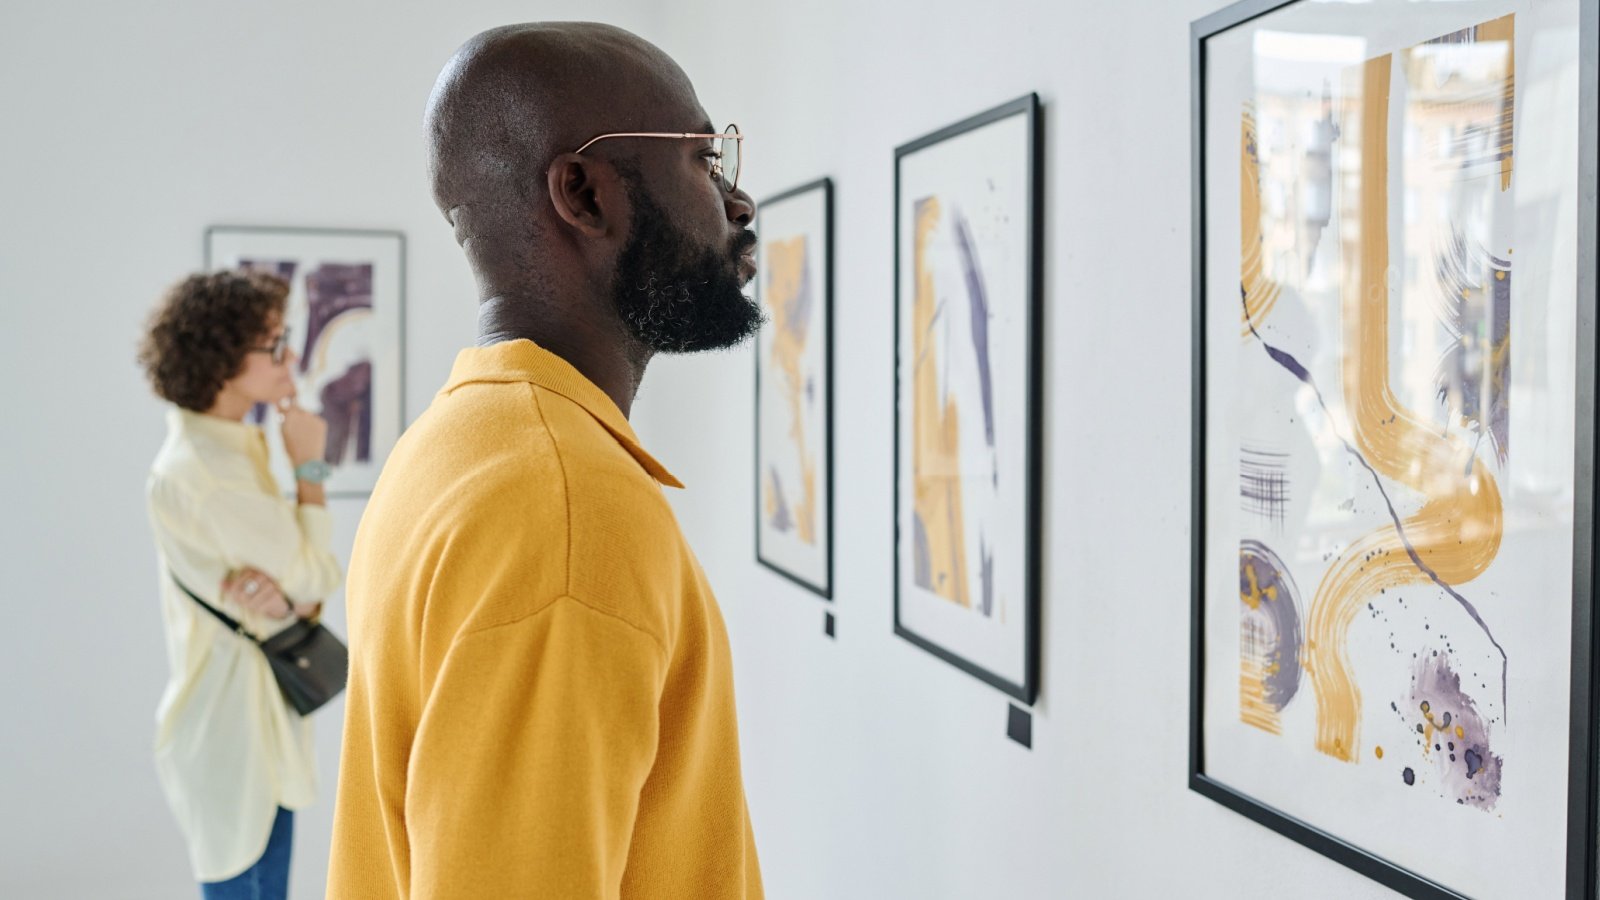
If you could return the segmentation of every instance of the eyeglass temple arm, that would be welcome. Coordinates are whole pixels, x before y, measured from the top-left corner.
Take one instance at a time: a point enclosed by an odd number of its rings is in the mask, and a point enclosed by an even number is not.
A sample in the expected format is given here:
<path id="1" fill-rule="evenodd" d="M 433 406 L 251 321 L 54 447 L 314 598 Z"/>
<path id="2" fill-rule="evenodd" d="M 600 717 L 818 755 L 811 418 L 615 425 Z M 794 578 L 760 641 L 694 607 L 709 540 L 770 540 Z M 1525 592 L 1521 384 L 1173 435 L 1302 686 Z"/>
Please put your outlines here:
<path id="1" fill-rule="evenodd" d="M 657 133 L 627 132 L 619 133 L 603 134 L 592 139 L 577 149 L 574 153 L 581 153 L 589 147 L 604 139 L 625 137 L 691 139 L 698 138 L 707 139 L 730 139 L 742 141 L 744 135 L 740 133 L 731 134 L 721 133 L 714 134 L 702 133 Z"/>

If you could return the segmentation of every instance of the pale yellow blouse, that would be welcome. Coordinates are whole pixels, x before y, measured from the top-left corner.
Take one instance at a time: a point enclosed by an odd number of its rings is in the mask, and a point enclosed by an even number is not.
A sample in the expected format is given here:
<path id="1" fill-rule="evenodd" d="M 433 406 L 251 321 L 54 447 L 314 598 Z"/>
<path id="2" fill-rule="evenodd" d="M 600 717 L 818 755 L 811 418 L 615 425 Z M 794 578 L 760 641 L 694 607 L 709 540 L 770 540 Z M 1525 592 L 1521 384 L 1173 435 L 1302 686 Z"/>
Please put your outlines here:
<path id="1" fill-rule="evenodd" d="M 251 565 L 275 578 L 287 596 L 298 602 L 319 601 L 337 588 L 343 573 L 330 549 L 331 527 L 325 508 L 299 505 L 284 497 L 269 470 L 265 436 L 258 427 L 173 408 L 168 414 L 169 433 L 153 464 L 147 486 L 148 507 L 160 563 L 159 582 L 171 676 L 157 710 L 156 764 L 163 789 L 186 837 L 195 878 L 203 882 L 226 880 L 249 868 L 264 852 L 277 808 L 299 809 L 313 802 L 317 786 L 311 725 L 284 702 L 265 657 L 250 641 L 230 631 L 175 586 L 174 573 L 190 589 L 264 638 L 293 622 L 259 617 L 221 599 L 221 585 L 229 570 Z"/>

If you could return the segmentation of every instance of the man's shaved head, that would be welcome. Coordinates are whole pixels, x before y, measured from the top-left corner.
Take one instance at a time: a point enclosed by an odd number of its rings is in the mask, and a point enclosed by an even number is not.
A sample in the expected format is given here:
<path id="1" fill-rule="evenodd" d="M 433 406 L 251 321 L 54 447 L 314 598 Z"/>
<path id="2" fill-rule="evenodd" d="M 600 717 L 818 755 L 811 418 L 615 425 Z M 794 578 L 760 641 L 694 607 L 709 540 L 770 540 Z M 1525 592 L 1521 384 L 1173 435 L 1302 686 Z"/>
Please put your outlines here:
<path id="1" fill-rule="evenodd" d="M 760 312 L 740 291 L 753 272 L 753 203 L 743 191 L 725 189 L 714 177 L 716 146 L 711 140 L 617 137 L 574 152 L 599 135 L 638 132 L 705 134 L 715 131 L 683 70 L 659 48 L 622 29 L 594 23 L 532 23 L 491 29 L 468 40 L 438 77 L 425 116 L 433 194 L 474 270 L 486 316 L 502 327 L 482 326 L 485 341 L 527 336 L 542 344 L 569 342 L 562 355 L 624 354 L 637 382 L 651 354 L 727 347 L 749 335 L 760 322 Z"/>
<path id="2" fill-rule="evenodd" d="M 441 72 L 429 101 L 425 121 L 434 196 L 442 212 L 455 223 L 452 211 L 462 207 L 497 206 L 524 200 L 540 186 L 529 183 L 557 153 L 573 150 L 591 137 L 605 132 L 653 130 L 674 111 L 699 108 L 693 86 L 681 68 L 659 48 L 624 30 L 603 24 L 562 22 L 511 25 L 485 31 L 466 42 Z"/>

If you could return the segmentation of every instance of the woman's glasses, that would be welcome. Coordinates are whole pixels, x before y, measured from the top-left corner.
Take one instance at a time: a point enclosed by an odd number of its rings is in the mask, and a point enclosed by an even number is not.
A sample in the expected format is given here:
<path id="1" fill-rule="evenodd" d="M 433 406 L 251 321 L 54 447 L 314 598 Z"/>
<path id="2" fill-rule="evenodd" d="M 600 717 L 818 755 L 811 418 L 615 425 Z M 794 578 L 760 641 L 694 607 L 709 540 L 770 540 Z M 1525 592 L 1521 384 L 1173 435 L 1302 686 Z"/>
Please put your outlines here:
<path id="1" fill-rule="evenodd" d="M 290 329 L 285 328 L 269 346 L 252 348 L 252 352 L 269 353 L 273 364 L 280 365 L 286 360 L 290 339 Z"/>

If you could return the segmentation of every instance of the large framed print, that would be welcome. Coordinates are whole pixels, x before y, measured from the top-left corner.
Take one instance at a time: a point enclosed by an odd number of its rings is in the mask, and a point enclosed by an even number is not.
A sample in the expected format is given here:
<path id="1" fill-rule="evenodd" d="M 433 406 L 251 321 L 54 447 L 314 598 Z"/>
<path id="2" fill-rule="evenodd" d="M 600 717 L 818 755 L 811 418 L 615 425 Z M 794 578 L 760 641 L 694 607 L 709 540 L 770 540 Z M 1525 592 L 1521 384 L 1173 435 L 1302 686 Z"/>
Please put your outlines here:
<path id="1" fill-rule="evenodd" d="M 1412 898 L 1593 898 L 1596 866 L 1593 618 L 1596 206 L 1596 3 L 1573 0 L 1248 1 L 1193 24 L 1195 443 L 1191 788 Z"/>
<path id="2" fill-rule="evenodd" d="M 1042 134 L 1039 99 L 1031 94 L 897 148 L 895 182 L 896 343 L 894 612 L 896 634 L 1028 704 L 1038 693 L 1039 634 L 1040 410 L 1042 351 Z"/>
<path id="3" fill-rule="evenodd" d="M 385 460 L 404 427 L 404 238 L 400 232 L 232 226 L 213 226 L 205 234 L 206 269 L 241 269 L 265 271 L 286 279 L 291 288 L 285 319 L 296 360 L 293 371 L 299 405 L 324 417 L 329 424 L 326 459 L 333 471 L 325 485 L 330 496 L 363 496 L 370 493 Z M 293 470 L 276 428 L 266 428 L 273 472 L 282 486 L 294 484 Z M 262 406 L 251 415 L 260 424 L 269 416 Z"/>
<path id="4" fill-rule="evenodd" d="M 768 318 L 758 337 L 755 370 L 756 398 L 756 553 L 759 563 L 828 600 L 832 597 L 833 526 L 832 346 L 833 342 L 832 237 L 832 181 L 825 178 L 776 195 L 760 205 L 756 230 L 760 234 L 757 298 Z"/>

